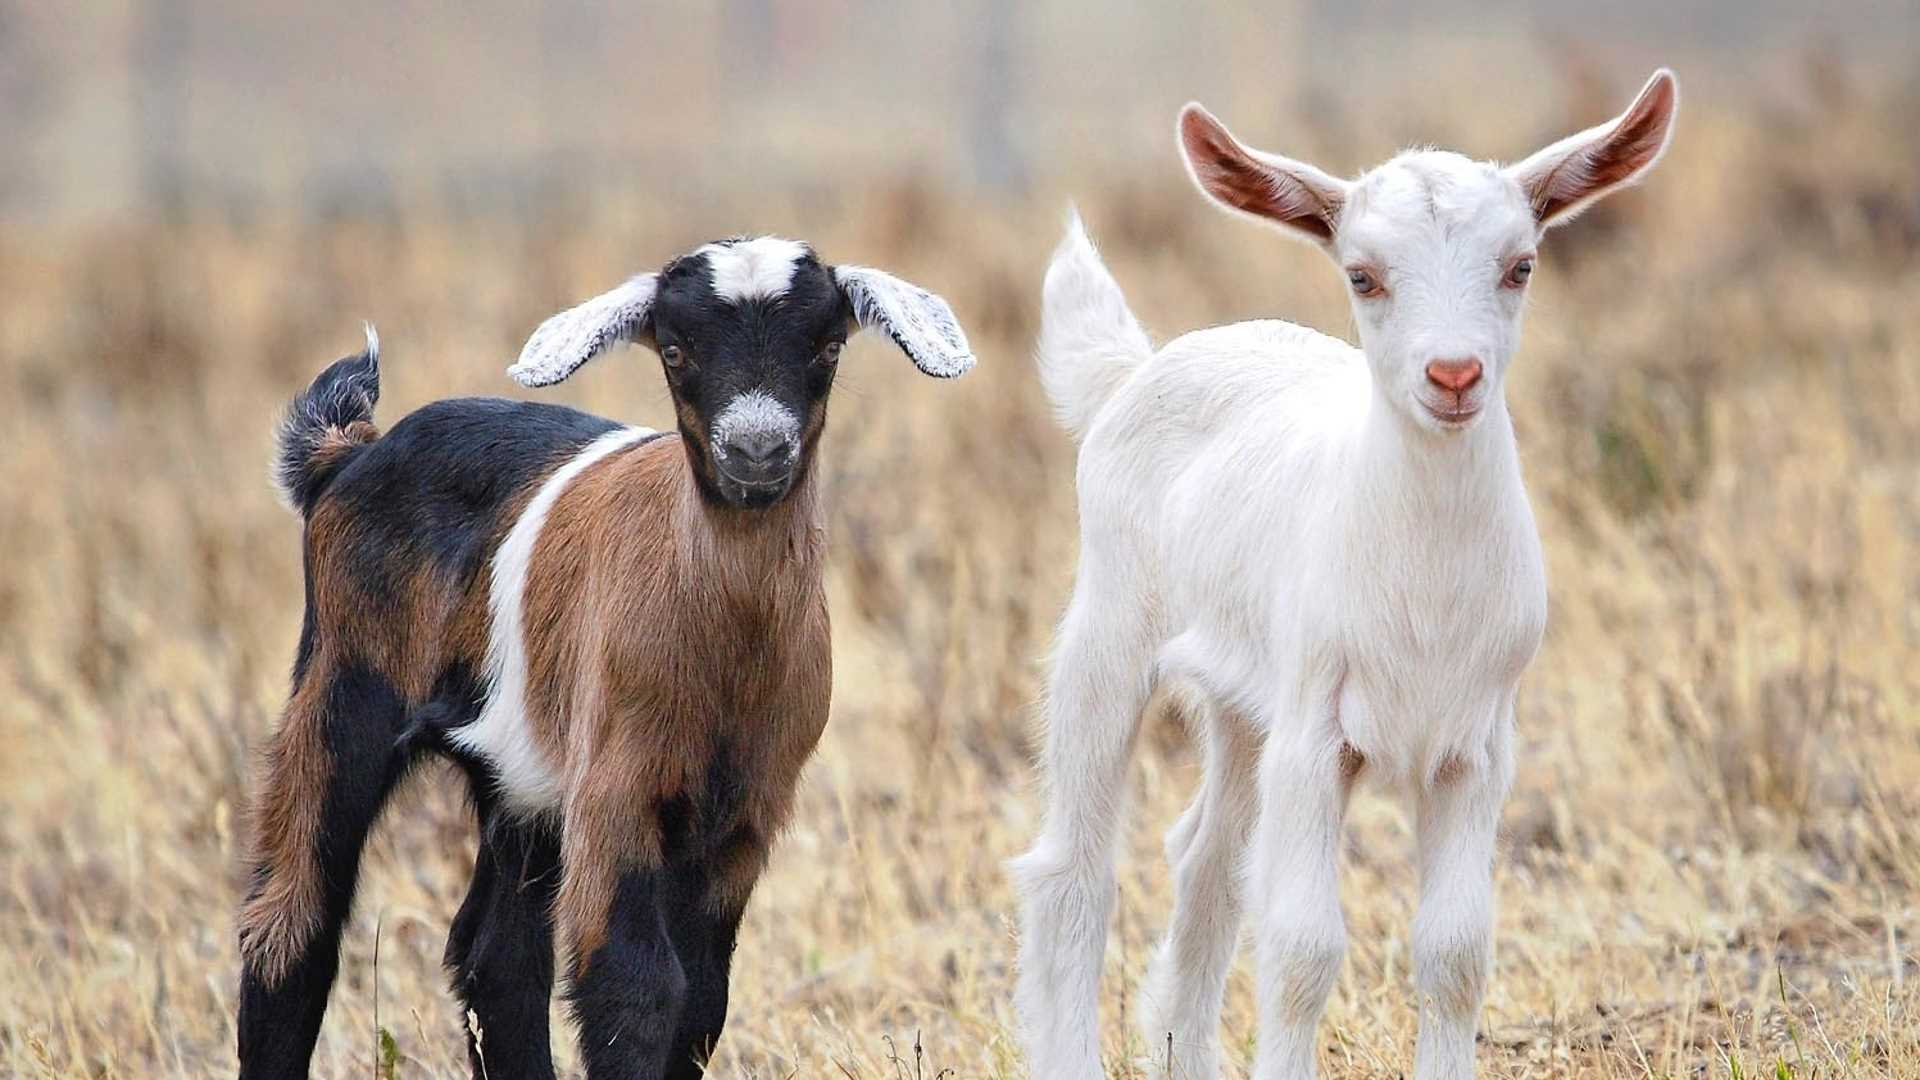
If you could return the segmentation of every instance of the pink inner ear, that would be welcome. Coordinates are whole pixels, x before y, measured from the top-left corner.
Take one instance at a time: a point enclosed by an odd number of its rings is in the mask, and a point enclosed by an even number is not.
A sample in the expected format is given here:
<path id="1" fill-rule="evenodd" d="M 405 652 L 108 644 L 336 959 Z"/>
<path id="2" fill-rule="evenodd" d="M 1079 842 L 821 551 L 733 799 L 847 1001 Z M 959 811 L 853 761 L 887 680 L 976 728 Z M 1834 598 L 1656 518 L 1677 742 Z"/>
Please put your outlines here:
<path id="1" fill-rule="evenodd" d="M 1198 182 L 1209 195 L 1233 209 L 1276 221 L 1325 243 L 1332 240 L 1337 207 L 1331 206 L 1293 176 L 1255 158 L 1215 121 L 1199 109 L 1190 109 L 1181 116 L 1180 133 L 1184 150 Z"/>
<path id="2" fill-rule="evenodd" d="M 1671 77 L 1656 79 L 1603 138 L 1570 154 L 1534 185 L 1532 200 L 1537 220 L 1545 222 L 1586 200 L 1628 181 L 1655 161 L 1665 143 L 1676 100 L 1676 83 Z"/>

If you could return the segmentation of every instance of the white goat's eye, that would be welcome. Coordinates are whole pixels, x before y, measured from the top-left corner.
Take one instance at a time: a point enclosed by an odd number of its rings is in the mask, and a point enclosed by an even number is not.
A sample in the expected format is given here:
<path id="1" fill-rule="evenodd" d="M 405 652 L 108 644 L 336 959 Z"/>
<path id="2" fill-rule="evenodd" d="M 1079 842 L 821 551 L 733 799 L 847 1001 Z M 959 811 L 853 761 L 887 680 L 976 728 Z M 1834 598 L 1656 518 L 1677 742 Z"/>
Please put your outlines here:
<path id="1" fill-rule="evenodd" d="M 828 343 L 822 350 L 819 358 L 822 363 L 830 366 L 838 363 L 845 342 L 834 341 Z"/>
<path id="2" fill-rule="evenodd" d="M 1522 257 L 1514 262 L 1507 274 L 1504 283 L 1510 287 L 1517 288 L 1525 286 L 1530 279 L 1533 268 L 1533 257 Z"/>
<path id="3" fill-rule="evenodd" d="M 660 355 L 669 368 L 680 368 L 685 363 L 685 355 L 683 349 L 676 345 L 667 345 L 661 349 Z"/>
<path id="4" fill-rule="evenodd" d="M 1363 297 L 1375 295 L 1382 291 L 1380 284 L 1373 274 L 1367 270 L 1362 268 L 1348 269 L 1348 277 L 1350 285 L 1356 294 Z"/>

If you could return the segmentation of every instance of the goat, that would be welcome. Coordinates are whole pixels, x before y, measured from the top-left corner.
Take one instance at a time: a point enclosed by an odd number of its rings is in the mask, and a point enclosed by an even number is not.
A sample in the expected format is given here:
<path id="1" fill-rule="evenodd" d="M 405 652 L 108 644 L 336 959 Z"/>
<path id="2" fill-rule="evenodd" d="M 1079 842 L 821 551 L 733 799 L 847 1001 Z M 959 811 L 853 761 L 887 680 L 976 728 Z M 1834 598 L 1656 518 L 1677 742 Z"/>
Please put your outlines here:
<path id="1" fill-rule="evenodd" d="M 271 741 L 253 800 L 252 881 L 238 922 L 243 965 L 237 1033 L 242 1077 L 304 1075 L 333 983 L 364 841 L 392 790 L 416 763 L 433 753 L 451 758 L 467 776 L 482 835 L 469 892 L 453 923 L 444 962 L 483 1039 L 467 1037 L 475 1077 L 553 1077 L 547 1019 L 560 938 L 589 1078 L 696 1077 L 725 1020 L 730 960 L 744 907 L 791 809 L 797 779 L 827 720 L 831 676 L 822 515 L 814 462 L 843 345 L 855 327 L 879 327 L 929 376 L 956 377 L 974 364 L 965 336 L 944 299 L 875 269 L 824 265 L 804 243 L 766 237 L 715 242 L 544 322 L 509 373 L 530 388 L 555 383 L 620 341 L 657 351 L 676 412 L 677 432 L 650 432 L 554 405 L 483 398 L 436 401 L 377 433 L 378 343 L 331 366 L 292 405 L 279 437 L 278 484 L 305 519 L 306 607 L 286 714 Z"/>
<path id="2" fill-rule="evenodd" d="M 1472 1075 L 1476 1023 L 1491 965 L 1492 869 L 1500 810 L 1510 785 L 1516 685 L 1544 633 L 1547 605 L 1543 561 L 1502 390 L 1543 232 L 1646 173 L 1666 148 L 1678 102 L 1676 80 L 1660 70 L 1624 114 L 1505 168 L 1430 149 L 1404 153 L 1353 181 L 1244 146 L 1197 103 L 1181 111 L 1177 135 L 1192 180 L 1214 203 L 1321 246 L 1346 273 L 1362 348 L 1277 320 L 1197 330 L 1155 351 L 1074 214 L 1046 275 L 1036 364 L 1062 422 L 1077 438 L 1081 560 L 1051 665 L 1044 715 L 1045 823 L 1032 849 L 1010 865 L 1023 901 L 1017 1005 L 1033 1075 L 1059 1080 L 1099 1077 L 1098 983 L 1114 892 L 1113 851 L 1129 757 L 1148 696 L 1163 682 L 1189 700 L 1206 767 L 1201 791 L 1166 839 L 1176 890 L 1171 926 L 1150 967 L 1139 1011 L 1158 1067 L 1182 1078 L 1219 1076 L 1218 1017 L 1244 905 L 1256 909 L 1260 1080 L 1314 1076 L 1316 1028 L 1345 954 L 1336 865 L 1348 795 L 1364 775 L 1414 795 L 1422 891 L 1411 946 L 1421 1015 L 1415 1075 L 1425 1080 Z"/>

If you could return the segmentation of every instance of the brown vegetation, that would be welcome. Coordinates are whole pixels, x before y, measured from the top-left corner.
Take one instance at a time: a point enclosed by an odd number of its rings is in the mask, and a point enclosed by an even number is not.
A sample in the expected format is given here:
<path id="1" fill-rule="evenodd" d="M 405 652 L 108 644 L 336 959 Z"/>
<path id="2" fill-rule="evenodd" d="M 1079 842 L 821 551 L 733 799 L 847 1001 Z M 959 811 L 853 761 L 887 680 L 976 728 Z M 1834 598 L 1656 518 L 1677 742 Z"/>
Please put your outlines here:
<path id="1" fill-rule="evenodd" d="M 966 1077 L 1022 1075 L 1009 1014 L 1012 897 L 1000 866 L 1036 828 L 1025 740 L 1040 664 L 1075 559 L 1071 448 L 1049 419 L 1028 359 L 1040 273 L 1064 197 L 988 207 L 921 187 L 697 209 L 606 197 L 512 218 L 417 205 L 373 221 L 187 216 L 168 224 L 12 229 L 0 259 L 0 1040 L 0 1074 L 205 1077 L 232 1062 L 239 808 L 251 753 L 282 706 L 301 598 L 297 521 L 276 504 L 265 476 L 274 409 L 376 320 L 386 340 L 382 424 L 439 395 L 512 392 L 502 370 L 543 315 L 703 239 L 753 227 L 805 236 L 828 257 L 888 266 L 950 297 L 981 355 L 976 373 L 934 393 L 880 341 L 849 349 L 822 453 L 836 655 L 833 717 L 744 926 L 722 1075 L 894 1077 L 918 1032 L 931 1063 Z M 1522 693 L 1520 778 L 1507 818 L 1499 949 L 1481 1059 L 1490 1076 L 1673 1075 L 1920 1076 L 1920 663 L 1920 151 L 1911 96 L 1841 87 L 1796 114 L 1689 97 L 1674 151 L 1649 184 L 1548 242 L 1511 395 L 1552 579 L 1552 628 Z M 464 1045 L 438 960 L 474 842 L 451 776 L 432 770 L 398 801 L 372 850 L 318 1062 L 325 1076 L 373 1069 L 377 1026 L 391 1031 L 402 1077 L 460 1075 Z M 1339 277 L 1313 252 L 1223 218 L 1175 183 L 1170 144 L 1147 186 L 1081 186 L 1073 193 L 1143 315 L 1162 333 L 1265 312 L 1344 330 Z M 1406 814 L 1385 799 L 1357 800 L 1345 891 L 1354 947 L 1325 1029 L 1324 1062 L 1344 1076 L 1398 1076 L 1413 1045 L 1406 928 L 1414 893 Z M 1177 725 L 1162 724 L 1138 767 L 1107 1020 L 1113 1062 L 1147 1056 L 1123 1011 L 1170 903 L 1157 843 L 1195 783 L 1195 764 Z M 670 416 L 654 363 L 610 360 L 553 397 L 658 427 Z M 1252 1022 L 1245 970 L 1230 982 L 1229 1056 L 1244 1066 Z M 1547 132 L 1494 118 L 1472 145 L 1518 153 Z M 1350 169 L 1388 149 L 1371 144 L 1328 166 Z"/>

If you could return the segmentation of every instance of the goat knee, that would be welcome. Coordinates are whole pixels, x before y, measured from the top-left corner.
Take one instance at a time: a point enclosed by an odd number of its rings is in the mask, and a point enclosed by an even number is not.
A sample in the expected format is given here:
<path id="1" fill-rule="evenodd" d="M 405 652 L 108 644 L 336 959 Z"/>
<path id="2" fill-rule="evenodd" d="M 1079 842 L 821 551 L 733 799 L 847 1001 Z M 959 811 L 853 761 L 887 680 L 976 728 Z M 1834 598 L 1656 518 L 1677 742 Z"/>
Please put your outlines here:
<path id="1" fill-rule="evenodd" d="M 1339 976 L 1347 948 L 1344 928 L 1337 923 L 1312 926 L 1288 927 L 1264 934 L 1259 949 L 1259 979 L 1269 1005 L 1264 1010 L 1271 1020 L 1286 1024 L 1315 1024 Z"/>
<path id="2" fill-rule="evenodd" d="M 1488 985 L 1492 951 L 1490 919 L 1474 916 L 1416 925 L 1413 945 L 1414 979 L 1424 1007 L 1448 1017 L 1471 1016 L 1477 1012 Z"/>
<path id="3" fill-rule="evenodd" d="M 1415 1071 L 1416 1080 L 1467 1080 L 1472 1077 L 1479 1012 L 1489 980 L 1491 961 L 1490 911 L 1480 910 L 1449 910 L 1441 917 L 1416 918 L 1413 947 L 1414 977 L 1419 999 L 1420 1022 Z"/>

